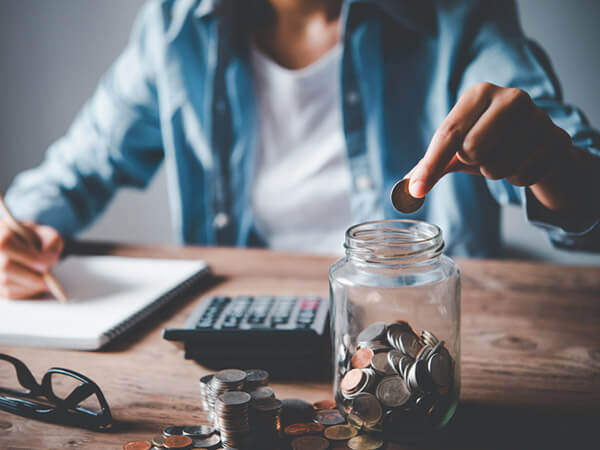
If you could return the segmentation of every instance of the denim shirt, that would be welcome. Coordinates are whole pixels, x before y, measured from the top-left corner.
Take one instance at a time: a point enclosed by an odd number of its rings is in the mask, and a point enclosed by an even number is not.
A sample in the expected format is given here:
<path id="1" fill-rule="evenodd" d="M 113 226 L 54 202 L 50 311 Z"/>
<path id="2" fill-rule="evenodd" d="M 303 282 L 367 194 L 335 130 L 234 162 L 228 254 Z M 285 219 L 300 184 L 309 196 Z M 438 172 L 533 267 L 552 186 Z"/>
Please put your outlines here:
<path id="1" fill-rule="evenodd" d="M 258 245 L 253 228 L 251 201 L 254 167 L 255 99 L 247 49 L 232 44 L 231 27 L 215 13 L 215 2 L 204 0 L 159 0 L 148 2 L 137 19 L 129 45 L 102 80 L 94 95 L 84 106 L 66 135 L 51 146 L 42 165 L 17 176 L 7 195 L 7 201 L 18 217 L 50 225 L 69 237 L 91 223 L 100 214 L 117 189 L 123 186 L 145 187 L 162 162 L 166 167 L 172 216 L 180 242 L 211 245 Z M 527 189 L 514 187 L 504 180 L 493 181 L 462 173 L 448 174 L 435 186 L 421 210 L 406 216 L 394 211 L 389 200 L 390 187 L 420 160 L 433 134 L 464 90 L 481 81 L 524 89 L 578 145 L 600 158 L 600 138 L 577 109 L 562 103 L 558 84 L 543 52 L 523 36 L 512 1 L 500 1 L 369 0 L 344 2 L 342 13 L 344 51 L 340 71 L 342 116 L 352 181 L 351 206 L 354 222 L 401 217 L 430 221 L 442 227 L 449 255 L 492 256 L 500 252 L 499 204 L 522 204 L 530 222 L 546 230 L 554 244 L 577 248 L 598 246 L 598 221 L 566 230 L 563 218 L 544 209 Z"/>

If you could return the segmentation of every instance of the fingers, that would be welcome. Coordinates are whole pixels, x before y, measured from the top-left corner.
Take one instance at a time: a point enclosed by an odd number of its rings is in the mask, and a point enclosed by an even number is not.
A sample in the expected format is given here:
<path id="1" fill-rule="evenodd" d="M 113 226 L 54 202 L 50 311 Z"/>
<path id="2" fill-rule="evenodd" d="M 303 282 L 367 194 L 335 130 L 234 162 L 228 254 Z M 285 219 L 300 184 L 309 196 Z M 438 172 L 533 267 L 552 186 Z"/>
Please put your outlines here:
<path id="1" fill-rule="evenodd" d="M 410 194 L 414 197 L 420 198 L 424 197 L 443 174 L 452 157 L 462 148 L 463 140 L 471 128 L 488 107 L 491 101 L 492 95 L 497 87 L 488 83 L 480 83 L 467 91 L 459 100 L 438 129 L 434 135 L 424 157 L 417 165 L 413 172 L 409 186 Z"/>
<path id="2" fill-rule="evenodd" d="M 27 298 L 46 291 L 47 287 L 41 273 L 45 272 L 57 262 L 63 249 L 63 240 L 56 230 L 49 227 L 32 224 L 21 224 L 34 235 L 41 249 L 38 250 L 21 238 L 7 222 L 0 220 L 0 296 L 12 298 Z"/>

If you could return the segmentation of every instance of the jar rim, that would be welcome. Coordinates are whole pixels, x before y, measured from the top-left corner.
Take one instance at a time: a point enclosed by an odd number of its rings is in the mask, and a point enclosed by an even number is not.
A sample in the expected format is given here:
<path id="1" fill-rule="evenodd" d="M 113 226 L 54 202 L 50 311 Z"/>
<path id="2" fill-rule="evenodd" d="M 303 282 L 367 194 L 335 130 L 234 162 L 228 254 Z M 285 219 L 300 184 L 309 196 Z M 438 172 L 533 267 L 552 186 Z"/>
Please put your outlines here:
<path id="1" fill-rule="evenodd" d="M 354 225 L 347 229 L 344 246 L 348 256 L 364 262 L 383 263 L 398 263 L 403 264 L 420 262 L 435 258 L 441 254 L 444 247 L 444 241 L 442 235 L 442 231 L 439 226 L 427 222 L 410 219 L 390 219 L 386 220 L 369 221 Z"/>

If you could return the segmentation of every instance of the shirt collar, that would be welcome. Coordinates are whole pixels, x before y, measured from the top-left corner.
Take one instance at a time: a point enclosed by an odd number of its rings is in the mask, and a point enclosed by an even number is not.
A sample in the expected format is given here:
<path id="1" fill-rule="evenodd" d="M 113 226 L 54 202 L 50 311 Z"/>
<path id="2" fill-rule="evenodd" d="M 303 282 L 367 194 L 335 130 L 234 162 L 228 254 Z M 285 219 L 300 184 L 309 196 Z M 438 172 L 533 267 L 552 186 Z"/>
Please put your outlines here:
<path id="1" fill-rule="evenodd" d="M 378 7 L 395 20 L 407 27 L 416 31 L 428 34 L 435 33 L 436 25 L 434 6 L 430 0 L 345 0 L 344 8 L 348 11 L 353 4 L 360 4 L 372 5 Z M 218 0 L 201 0 L 195 11 L 195 15 L 199 17 L 209 16 L 215 12 Z"/>

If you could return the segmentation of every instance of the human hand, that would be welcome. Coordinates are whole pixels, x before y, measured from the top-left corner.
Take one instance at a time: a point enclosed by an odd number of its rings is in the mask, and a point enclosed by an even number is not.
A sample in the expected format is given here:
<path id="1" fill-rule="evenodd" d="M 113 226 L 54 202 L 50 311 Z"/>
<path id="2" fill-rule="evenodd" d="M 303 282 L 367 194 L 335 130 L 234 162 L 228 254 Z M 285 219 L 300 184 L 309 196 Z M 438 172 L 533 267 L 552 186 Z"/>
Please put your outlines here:
<path id="1" fill-rule="evenodd" d="M 27 243 L 11 228 L 6 220 L 0 220 L 0 297 L 18 299 L 29 298 L 48 291 L 48 288 L 43 278 L 42 274 L 58 262 L 64 246 L 63 240 L 59 233 L 51 227 L 38 225 L 30 222 L 21 223 L 30 233 L 31 237 L 39 243 L 40 250 L 33 248 Z"/>
<path id="2" fill-rule="evenodd" d="M 534 185 L 556 170 L 562 155 L 571 148 L 571 137 L 563 130 L 555 125 L 545 112 L 534 103 L 527 93 L 517 88 L 504 88 L 488 83 L 479 83 L 468 90 L 462 95 L 434 135 L 425 155 L 410 172 L 409 192 L 414 197 L 423 198 L 444 174 L 450 171 L 461 171 L 480 174 L 491 180 L 506 178 L 510 183 L 519 186 L 529 186 Z"/>

